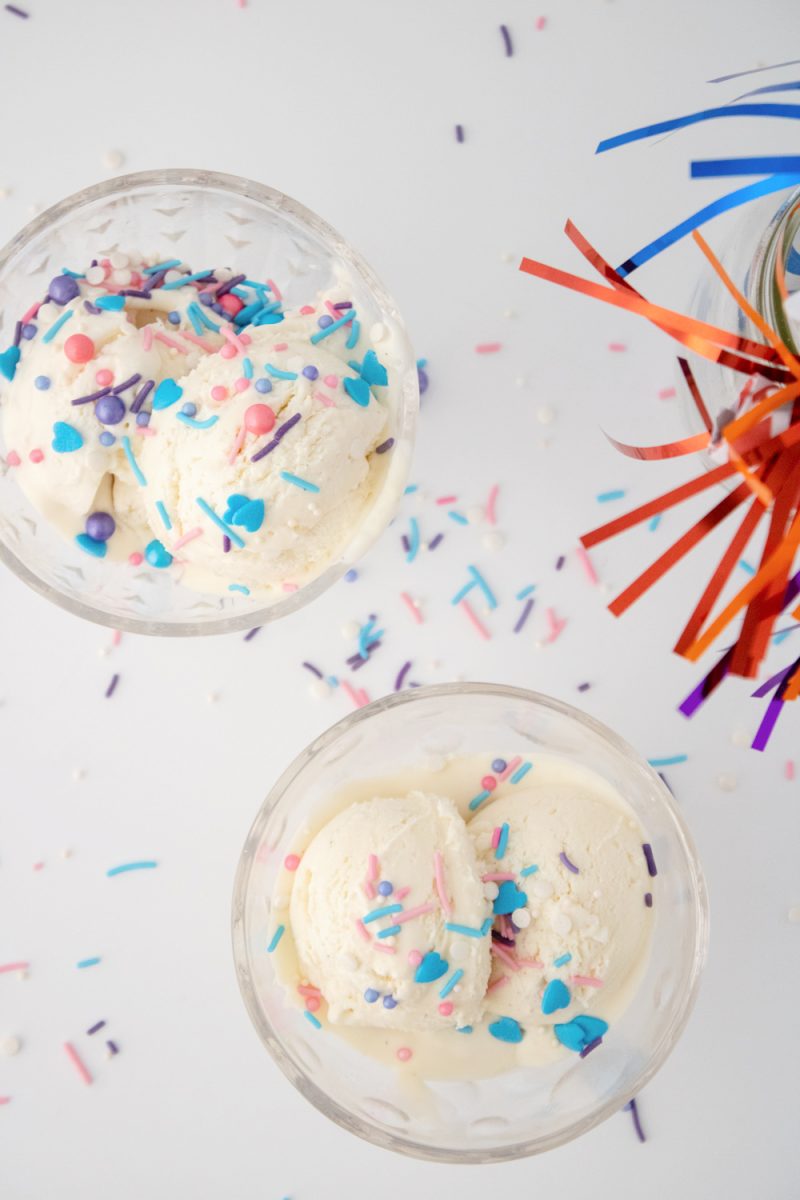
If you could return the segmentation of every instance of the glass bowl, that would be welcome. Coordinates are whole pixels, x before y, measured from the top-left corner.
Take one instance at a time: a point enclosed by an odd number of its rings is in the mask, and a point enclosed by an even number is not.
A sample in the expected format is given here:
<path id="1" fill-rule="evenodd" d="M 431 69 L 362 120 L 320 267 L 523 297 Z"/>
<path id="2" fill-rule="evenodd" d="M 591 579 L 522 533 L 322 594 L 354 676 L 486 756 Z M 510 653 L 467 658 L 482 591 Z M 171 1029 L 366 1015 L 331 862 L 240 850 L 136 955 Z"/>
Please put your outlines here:
<path id="1" fill-rule="evenodd" d="M 395 439 L 373 501 L 340 557 L 307 585 L 270 603 L 233 593 L 223 596 L 189 591 L 166 572 L 90 558 L 43 519 L 14 481 L 13 470 L 0 474 L 0 557 L 26 584 L 67 610 L 98 623 L 133 632 L 160 635 L 200 635 L 246 629 L 289 614 L 320 595 L 364 553 L 391 520 L 408 477 L 418 401 L 417 369 L 405 326 L 393 300 L 363 258 L 317 215 L 282 193 L 250 180 L 208 171 L 172 169 L 126 175 L 89 187 L 55 205 L 29 223 L 0 252 L 0 342 L 9 344 L 16 319 L 46 293 L 49 280 L 65 266 L 77 270 L 105 253 L 138 251 L 158 261 L 180 256 L 188 263 L 212 264 L 279 281 L 287 307 L 302 304 L 343 273 L 365 327 L 381 321 L 393 337 L 399 363 L 388 434 Z"/>
<path id="2" fill-rule="evenodd" d="M 676 1043 L 693 1007 L 706 952 L 708 916 L 704 881 L 691 840 L 669 792 L 656 773 L 616 734 L 571 706 L 522 689 L 486 684 L 454 684 L 424 688 L 384 698 L 346 717 L 314 741 L 286 770 L 268 795 L 248 835 L 235 880 L 232 921 L 235 965 L 242 996 L 259 1036 L 285 1075 L 320 1111 L 346 1129 L 382 1147 L 425 1159 L 456 1163 L 498 1162 L 543 1152 L 575 1138 L 622 1108 L 654 1075 Z M 582 1060 L 570 1054 L 545 1067 L 519 1068 L 491 1078 L 427 1083 L 428 1103 L 415 1103 L 399 1072 L 356 1051 L 333 1031 L 315 1029 L 287 1000 L 267 952 L 271 897 L 279 870 L 300 825 L 354 778 L 371 778 L 451 753 L 535 753 L 537 749 L 592 769 L 610 782 L 633 808 L 652 844 L 659 872 L 650 958 L 630 1007 L 617 1019 L 601 1051 Z"/>

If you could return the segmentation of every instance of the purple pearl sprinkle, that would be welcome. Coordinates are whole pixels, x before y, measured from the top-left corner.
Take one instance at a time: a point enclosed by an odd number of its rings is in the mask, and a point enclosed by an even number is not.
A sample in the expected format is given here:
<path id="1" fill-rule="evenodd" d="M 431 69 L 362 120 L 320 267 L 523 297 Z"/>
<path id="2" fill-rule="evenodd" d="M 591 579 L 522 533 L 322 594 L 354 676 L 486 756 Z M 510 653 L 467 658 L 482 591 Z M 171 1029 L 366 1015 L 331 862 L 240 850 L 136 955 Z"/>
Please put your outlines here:
<path id="1" fill-rule="evenodd" d="M 116 528 L 116 524 L 114 518 L 108 513 L 101 511 L 90 514 L 85 523 L 85 531 L 94 541 L 104 542 L 110 539 L 113 535 Z"/>
<path id="2" fill-rule="evenodd" d="M 79 286 L 77 281 L 68 275 L 61 274 L 55 277 L 51 281 L 48 288 L 48 298 L 61 306 L 65 305 L 75 298 L 79 293 Z"/>
<path id="3" fill-rule="evenodd" d="M 171 324 L 175 325 L 179 325 L 181 321 L 181 316 L 179 312 L 173 310 L 168 313 L 168 320 Z"/>
<path id="4" fill-rule="evenodd" d="M 99 440 L 102 445 L 106 447 L 109 447 L 115 443 L 116 439 L 114 435 L 105 429 L 99 436 Z"/>
<path id="5" fill-rule="evenodd" d="M 188 417 L 195 417 L 197 410 L 195 403 L 188 402 L 181 406 L 181 412 Z"/>
<path id="6" fill-rule="evenodd" d="M 647 892 L 644 896 L 644 902 L 646 907 L 651 908 L 653 907 L 653 898 L 652 893 Z"/>
<path id="7" fill-rule="evenodd" d="M 37 332 L 37 326 L 34 324 L 29 322 L 22 325 L 21 332 L 21 336 L 26 340 L 30 340 L 34 338 Z"/>
<path id="8" fill-rule="evenodd" d="M 100 422 L 105 425 L 116 425 L 124 418 L 126 410 L 124 402 L 117 396 L 111 394 L 101 397 L 97 402 L 95 408 L 95 415 Z"/>
<path id="9" fill-rule="evenodd" d="M 50 378 L 44 375 L 38 375 L 34 381 L 35 387 L 39 390 L 48 390 L 51 384 Z"/>
<path id="10" fill-rule="evenodd" d="M 272 391 L 272 384 L 270 380 L 266 378 L 260 378 L 255 381 L 254 388 L 260 393 L 265 394 Z"/>
<path id="11" fill-rule="evenodd" d="M 396 999 L 390 995 L 386 995 L 383 999 L 383 1007 L 389 1010 L 394 1009 L 398 1003 Z"/>
<path id="12" fill-rule="evenodd" d="M 382 896 L 388 896 L 392 894 L 393 890 L 393 886 L 391 882 L 383 879 L 378 885 L 377 888 L 378 893 Z"/>
<path id="13" fill-rule="evenodd" d="M 315 365 L 308 365 L 302 369 L 302 375 L 312 381 L 316 380 L 320 374 Z"/>
<path id="14" fill-rule="evenodd" d="M 356 569 L 352 568 L 345 573 L 343 578 L 347 582 L 354 582 L 358 577 L 358 573 Z"/>
<path id="15" fill-rule="evenodd" d="M 371 988 L 367 988 L 364 993 L 364 998 L 367 1003 L 375 1003 L 379 997 L 379 992 L 375 989 Z"/>
<path id="16" fill-rule="evenodd" d="M 209 307 L 213 305 L 215 301 L 214 295 L 212 292 L 204 291 L 199 293 L 198 299 L 203 306 Z"/>
<path id="17" fill-rule="evenodd" d="M 325 329 L 333 324 L 333 318 L 327 314 L 318 318 L 317 324 L 320 329 Z"/>
<path id="18" fill-rule="evenodd" d="M 507 768 L 507 762 L 500 758 L 499 758 L 492 761 L 491 766 L 492 771 L 497 774 L 502 773 Z"/>
<path id="19" fill-rule="evenodd" d="M 151 414 L 146 411 L 141 411 L 136 414 L 136 424 L 140 427 L 145 427 L 149 426 Z"/>
<path id="20" fill-rule="evenodd" d="M 227 535 L 223 535 L 223 553 L 229 553 L 231 549 L 231 540 Z"/>

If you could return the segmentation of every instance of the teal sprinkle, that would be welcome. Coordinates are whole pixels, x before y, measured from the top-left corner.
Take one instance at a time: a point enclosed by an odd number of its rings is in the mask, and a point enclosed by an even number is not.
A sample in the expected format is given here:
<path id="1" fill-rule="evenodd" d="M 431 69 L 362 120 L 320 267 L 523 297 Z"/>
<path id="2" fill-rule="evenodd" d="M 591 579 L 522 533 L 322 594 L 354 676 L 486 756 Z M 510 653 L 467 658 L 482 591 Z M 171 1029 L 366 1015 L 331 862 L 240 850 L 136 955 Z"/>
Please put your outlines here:
<path id="1" fill-rule="evenodd" d="M 346 311 L 343 316 L 324 329 L 319 330 L 312 334 L 309 339 L 312 344 L 316 344 L 333 333 L 354 318 L 356 314 L 354 308 Z"/>
<path id="2" fill-rule="evenodd" d="M 450 510 L 447 515 L 452 520 L 461 525 L 468 525 L 469 522 L 466 516 L 454 510 Z"/>
<path id="3" fill-rule="evenodd" d="M 218 422 L 219 417 L 215 414 L 204 420 L 198 420 L 189 416 L 185 413 L 179 411 L 176 414 L 177 419 L 186 425 L 194 429 L 204 430 L 212 427 Z"/>
<path id="4" fill-rule="evenodd" d="M 477 581 L 473 578 L 459 590 L 451 600 L 451 604 L 455 606 L 465 598 L 473 588 L 477 586 Z"/>
<path id="5" fill-rule="evenodd" d="M 232 592 L 237 592 L 246 595 L 250 595 L 250 589 L 245 585 L 234 583 L 228 585 L 228 590 Z"/>
<path id="6" fill-rule="evenodd" d="M 208 518 L 211 519 L 224 534 L 229 537 L 232 542 L 240 548 L 244 547 L 245 543 L 238 533 L 225 523 L 203 498 L 197 497 L 195 502 Z"/>
<path id="7" fill-rule="evenodd" d="M 537 864 L 533 864 L 522 869 L 520 872 L 521 877 L 527 877 L 537 872 L 539 868 Z"/>
<path id="8" fill-rule="evenodd" d="M 517 593 L 516 598 L 518 600 L 522 600 L 526 598 L 530 595 L 535 591 L 535 585 L 528 585 Z"/>
<path id="9" fill-rule="evenodd" d="M 421 358 L 415 361 L 418 368 L 424 369 L 427 365 L 428 360 L 425 358 Z"/>
<path id="10" fill-rule="evenodd" d="M 162 284 L 162 290 L 174 290 L 183 286 L 189 283 L 203 279 L 212 273 L 210 269 L 192 274 L 184 275 L 173 281 Z"/>
<path id="11" fill-rule="evenodd" d="M 484 578 L 475 566 L 468 564 L 468 569 L 477 585 L 483 593 L 490 609 L 496 609 L 498 605 L 497 599 Z"/>
<path id="12" fill-rule="evenodd" d="M 102 961 L 100 956 L 95 956 L 81 960 L 76 963 L 76 968 L 81 969 L 91 967 L 97 965 Z"/>
<path id="13" fill-rule="evenodd" d="M 440 999 L 446 998 L 455 987 L 463 976 L 465 971 L 459 967 L 446 982 L 440 991 Z"/>
<path id="14" fill-rule="evenodd" d="M 248 379 L 252 379 L 254 375 L 254 370 L 252 362 L 249 357 L 244 357 L 242 363 L 244 377 Z"/>
<path id="15" fill-rule="evenodd" d="M 97 297 L 94 302 L 96 307 L 102 310 L 109 311 L 122 311 L 125 306 L 125 297 L 121 295 L 110 294 Z"/>
<path id="16" fill-rule="evenodd" d="M 62 266 L 61 273 L 70 277 L 74 279 L 85 279 L 85 274 L 78 273 Z"/>
<path id="17" fill-rule="evenodd" d="M 741 559 L 738 564 L 741 569 L 745 571 L 748 575 L 753 576 L 757 573 L 754 567 L 744 559 Z"/>
<path id="18" fill-rule="evenodd" d="M 197 314 L 195 302 L 191 302 L 187 307 L 187 314 L 196 335 L 201 336 L 204 330 L 204 327 Z"/>
<path id="19" fill-rule="evenodd" d="M 446 921 L 444 928 L 450 932 L 456 933 L 473 938 L 480 938 L 484 936 L 482 930 L 455 923 L 447 923 Z"/>
<path id="20" fill-rule="evenodd" d="M 74 314 L 73 310 L 69 310 L 61 315 L 50 327 L 42 337 L 43 343 L 49 343 L 55 336 L 58 331 L 71 319 Z"/>
<path id="21" fill-rule="evenodd" d="M 662 514 L 656 514 L 650 521 L 648 525 L 648 529 L 653 533 L 657 529 L 661 522 L 662 518 Z"/>
<path id="22" fill-rule="evenodd" d="M 407 485 L 404 490 L 404 495 L 414 494 L 418 489 L 418 485 Z"/>
<path id="23" fill-rule="evenodd" d="M 493 923 L 493 918 L 490 916 L 483 921 L 481 928 L 481 936 L 486 936 L 490 929 Z"/>
<path id="24" fill-rule="evenodd" d="M 147 487 L 147 481 L 137 462 L 133 453 L 129 436 L 125 435 L 121 438 L 122 445 L 125 455 L 138 484 L 143 487 Z"/>
<path id="25" fill-rule="evenodd" d="M 565 953 L 553 960 L 553 965 L 556 967 L 560 967 L 565 965 L 571 961 L 572 957 L 571 953 Z"/>
<path id="26" fill-rule="evenodd" d="M 140 860 L 119 865 L 106 871 L 107 877 L 112 877 L 132 871 L 144 869 L 153 869 L 157 867 L 158 863 L 152 860 Z"/>
<path id="27" fill-rule="evenodd" d="M 318 1020 L 314 1014 L 307 1010 L 304 1010 L 304 1016 L 315 1028 L 320 1029 L 322 1028 L 321 1022 Z"/>
<path id="28" fill-rule="evenodd" d="M 285 931 L 285 926 L 281 923 L 277 928 L 267 948 L 267 953 L 273 953 L 277 947 Z"/>
<path id="29" fill-rule="evenodd" d="M 204 309 L 194 302 L 192 302 L 196 310 L 196 316 L 207 329 L 213 332 L 219 332 L 221 326 L 211 318 Z"/>
<path id="30" fill-rule="evenodd" d="M 596 497 L 597 502 L 602 503 L 621 499 L 625 497 L 626 493 L 626 489 L 618 489 L 598 494 Z"/>
<path id="31" fill-rule="evenodd" d="M 474 812 L 492 793 L 484 790 L 474 797 L 469 803 L 469 809 Z"/>
<path id="32" fill-rule="evenodd" d="M 242 281 L 243 286 L 249 287 L 261 291 L 269 291 L 271 290 L 267 284 L 254 281 L 249 279 L 246 279 Z"/>
<path id="33" fill-rule="evenodd" d="M 313 493 L 319 493 L 320 489 L 317 485 L 310 482 L 287 471 L 280 471 L 281 479 L 305 491 Z"/>
<path id="34" fill-rule="evenodd" d="M 503 858 L 507 850 L 509 835 L 509 825 L 505 821 L 502 826 L 494 856 L 499 860 Z"/>
<path id="35" fill-rule="evenodd" d="M 510 783 L 515 784 L 521 781 L 527 773 L 532 769 L 532 764 L 529 762 L 523 764 L 510 776 Z"/>
<path id="36" fill-rule="evenodd" d="M 274 378 L 284 380 L 296 380 L 298 377 L 297 373 L 289 371 L 284 371 L 269 364 L 265 364 L 265 369 L 268 374 Z"/>
<path id="37" fill-rule="evenodd" d="M 456 1030 L 457 1033 L 466 1034 L 471 1034 L 473 1031 L 473 1027 L 469 1025 L 461 1027 L 457 1027 Z"/>
<path id="38" fill-rule="evenodd" d="M 404 905 L 397 903 L 384 906 L 371 911 L 365 916 L 362 919 L 363 924 L 367 924 L 387 915 L 402 911 Z"/>
<path id="39" fill-rule="evenodd" d="M 393 925 L 378 932 L 377 937 L 380 939 L 386 938 L 392 936 L 401 932 L 401 925 Z"/>
<path id="40" fill-rule="evenodd" d="M 182 260 L 172 259 L 143 269 L 142 273 L 146 275 L 151 275 L 156 274 L 163 270 L 166 270 L 180 266 Z"/>
<path id="41" fill-rule="evenodd" d="M 420 545 L 420 537 L 418 521 L 412 516 L 410 524 L 409 549 L 406 556 L 406 561 L 410 563 L 416 558 Z"/>
<path id="42" fill-rule="evenodd" d="M 230 293 L 236 296 L 241 299 L 247 299 L 248 297 L 246 291 L 240 287 L 237 286 L 230 289 Z"/>
<path id="43" fill-rule="evenodd" d="M 678 754 L 669 757 L 648 759 L 649 765 L 655 768 L 660 768 L 680 764 L 686 762 L 688 758 L 688 754 Z"/>
<path id="44" fill-rule="evenodd" d="M 346 349 L 352 349 L 357 345 L 360 335 L 360 321 L 354 320 L 348 337 L 346 341 Z"/>
<path id="45" fill-rule="evenodd" d="M 355 403 L 364 408 L 368 407 L 370 401 L 371 395 L 369 384 L 359 377 L 345 377 L 343 380 L 343 386 L 346 393 Z"/>
<path id="46" fill-rule="evenodd" d="M 163 501 L 159 500 L 154 504 L 159 514 L 166 529 L 169 530 L 172 528 L 172 523 Z"/>

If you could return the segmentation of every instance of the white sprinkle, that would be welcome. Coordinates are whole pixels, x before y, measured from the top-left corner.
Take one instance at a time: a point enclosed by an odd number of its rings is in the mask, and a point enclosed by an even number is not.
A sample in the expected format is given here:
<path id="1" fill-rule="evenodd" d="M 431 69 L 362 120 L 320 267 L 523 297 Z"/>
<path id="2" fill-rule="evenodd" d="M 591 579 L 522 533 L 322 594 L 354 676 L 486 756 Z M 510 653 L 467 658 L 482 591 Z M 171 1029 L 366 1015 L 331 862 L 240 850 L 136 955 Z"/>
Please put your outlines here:
<path id="1" fill-rule="evenodd" d="M 370 337 L 373 342 L 377 344 L 384 340 L 387 334 L 386 326 L 382 322 L 377 322 L 370 328 Z"/>
<path id="2" fill-rule="evenodd" d="M 534 879 L 534 882 L 529 886 L 534 895 L 542 899 L 549 898 L 553 893 L 554 889 L 553 885 L 550 881 L 543 879 Z"/>
<path id="3" fill-rule="evenodd" d="M 494 529 L 483 534 L 481 538 L 481 543 L 484 548 L 490 551 L 497 551 L 503 548 L 505 544 L 505 535 L 501 532 Z"/>
<path id="4" fill-rule="evenodd" d="M 528 377 L 524 376 L 517 376 L 515 379 L 515 385 L 518 389 L 522 389 L 528 386 L 529 382 Z"/>
<path id="5" fill-rule="evenodd" d="M 483 893 L 486 898 L 491 901 L 495 900 L 499 894 L 499 887 L 494 881 L 489 881 L 484 884 Z"/>
<path id="6" fill-rule="evenodd" d="M 522 928 L 527 928 L 531 922 L 531 915 L 525 908 L 515 910 L 512 914 L 512 920 L 517 927 Z"/>
<path id="7" fill-rule="evenodd" d="M 737 777 L 731 773 L 721 773 L 717 778 L 716 783 L 720 790 L 730 792 L 736 789 L 738 782 Z"/>
<path id="8" fill-rule="evenodd" d="M 72 778 L 74 782 L 79 782 L 83 780 L 86 776 L 87 772 L 85 768 L 74 768 L 72 772 Z"/>
<path id="9" fill-rule="evenodd" d="M 207 693 L 206 699 L 208 704 L 213 704 L 218 702 L 220 698 L 220 693 L 215 691 Z"/>
<path id="10" fill-rule="evenodd" d="M 474 525 L 482 523 L 485 519 L 485 512 L 483 507 L 475 505 L 467 508 L 465 514 L 470 524 Z"/>
<path id="11" fill-rule="evenodd" d="M 327 698 L 330 694 L 332 689 L 325 679 L 315 679 L 310 684 L 308 690 L 311 697 L 317 700 L 321 700 Z"/>
<path id="12" fill-rule="evenodd" d="M 126 268 L 122 269 L 117 269 L 112 272 L 112 278 L 114 283 L 123 287 L 127 287 L 132 281 L 132 273 L 130 269 Z"/>
<path id="13" fill-rule="evenodd" d="M 104 282 L 105 276 L 105 270 L 100 266 L 95 266 L 87 269 L 85 274 L 87 283 L 94 286 L 100 285 Z"/>
<path id="14" fill-rule="evenodd" d="M 6 199 L 10 196 L 11 192 L 11 187 L 4 186 L 0 188 L 0 200 Z"/>
<path id="15" fill-rule="evenodd" d="M 350 621 L 343 624 L 340 629 L 342 639 L 349 640 L 357 636 L 361 627 L 357 621 Z"/>
<path id="16" fill-rule="evenodd" d="M 542 405 L 537 409 L 536 416 L 540 424 L 545 425 L 551 424 L 555 418 L 555 413 L 552 407 L 548 405 Z"/>
<path id="17" fill-rule="evenodd" d="M 111 149 L 104 153 L 102 161 L 105 168 L 109 170 L 116 170 L 121 167 L 125 160 L 122 151 Z"/>
<path id="18" fill-rule="evenodd" d="M 515 261 L 515 255 L 507 251 L 503 251 L 500 256 L 502 262 L 507 263 L 511 263 Z"/>
<path id="19" fill-rule="evenodd" d="M 19 1053 L 22 1045 L 21 1040 L 16 1036 L 10 1035 L 0 1039 L 0 1053 L 5 1057 L 12 1057 Z"/>
<path id="20" fill-rule="evenodd" d="M 130 265 L 130 260 L 128 255 L 118 251 L 117 251 L 109 255 L 109 260 L 112 268 L 116 270 L 126 268 Z"/>
<path id="21" fill-rule="evenodd" d="M 735 746 L 745 748 L 749 747 L 750 742 L 750 738 L 746 731 L 742 730 L 735 730 L 731 736 L 731 741 Z"/>
<path id="22" fill-rule="evenodd" d="M 505 318 L 510 319 L 516 318 L 518 314 L 516 310 L 510 308 L 503 311 L 503 315 Z"/>
<path id="23" fill-rule="evenodd" d="M 469 951 L 468 947 L 464 939 L 459 939 L 452 942 L 449 951 L 449 958 L 453 961 L 463 961 L 468 957 Z"/>
<path id="24" fill-rule="evenodd" d="M 70 858 L 72 856 L 72 852 L 71 848 L 66 847 L 61 849 L 60 853 L 60 857 L 65 860 Z"/>

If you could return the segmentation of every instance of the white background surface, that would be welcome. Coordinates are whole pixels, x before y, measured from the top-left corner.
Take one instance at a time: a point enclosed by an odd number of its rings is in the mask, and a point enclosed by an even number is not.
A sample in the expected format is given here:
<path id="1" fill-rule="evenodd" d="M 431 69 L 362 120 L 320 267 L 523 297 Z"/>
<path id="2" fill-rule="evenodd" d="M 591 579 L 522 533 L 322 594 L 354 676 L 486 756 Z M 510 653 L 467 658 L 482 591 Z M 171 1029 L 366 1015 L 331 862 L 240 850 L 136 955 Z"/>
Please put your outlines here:
<path id="1" fill-rule="evenodd" d="M 636 465 L 605 445 L 599 425 L 632 442 L 684 436 L 681 412 L 657 393 L 674 382 L 670 345 L 634 319 L 562 293 L 515 271 L 522 252 L 584 271 L 559 231 L 570 214 L 615 262 L 725 188 L 687 180 L 689 157 L 796 147 L 790 124 L 723 122 L 594 159 L 599 137 L 736 96 L 745 86 L 707 87 L 708 77 L 796 56 L 800 24 L 794 0 L 649 3 L 638 0 L 378 2 L 187 0 L 31 0 L 28 23 L 0 10 L 1 187 L 0 234 L 5 240 L 41 206 L 105 175 L 104 154 L 119 149 L 129 170 L 169 165 L 212 167 L 265 180 L 319 211 L 371 260 L 405 311 L 418 352 L 431 362 L 413 479 L 420 487 L 352 584 L 342 583 L 309 610 L 255 636 L 167 642 L 127 637 L 111 651 L 109 633 L 56 611 L 5 573 L 0 580 L 0 961 L 31 960 L 28 980 L 0 974 L 0 1034 L 22 1037 L 23 1051 L 0 1065 L 0 1195 L 10 1200 L 215 1198 L 325 1200 L 346 1196 L 480 1198 L 493 1193 L 603 1198 L 796 1197 L 797 927 L 786 916 L 797 903 L 798 787 L 782 774 L 798 743 L 798 713 L 786 712 L 766 756 L 742 747 L 763 711 L 744 683 L 731 683 L 692 724 L 674 711 L 700 673 L 668 653 L 709 566 L 694 561 L 618 623 L 603 604 L 690 523 L 683 511 L 595 552 L 603 589 L 590 587 L 572 553 L 579 533 L 622 509 L 595 502 L 596 493 L 623 486 L 637 503 L 689 475 L 695 465 Z M 422 683 L 464 676 L 518 683 L 576 702 L 578 682 L 593 683 L 581 702 L 650 756 L 688 753 L 688 762 L 667 772 L 702 852 L 712 899 L 712 947 L 700 1001 L 682 1042 L 640 1101 L 649 1144 L 638 1145 L 625 1113 L 559 1152 L 498 1168 L 443 1168 L 386 1155 L 331 1126 L 292 1091 L 256 1040 L 238 996 L 229 952 L 229 899 L 235 863 L 249 823 L 273 779 L 310 738 L 350 709 L 344 694 L 311 701 L 303 658 L 340 673 L 353 648 L 339 628 L 373 611 L 388 631 L 381 650 L 356 679 L 374 697 L 388 690 L 406 658 Z M 502 599 L 483 643 L 448 602 L 475 560 Z M 449 523 L 432 498 L 453 492 L 467 511 L 498 481 L 504 550 L 485 550 L 480 527 Z M 689 247 L 640 272 L 639 284 L 652 299 L 685 304 L 698 263 Z M 446 532 L 441 549 L 407 566 L 398 539 L 414 512 L 426 537 Z M 536 615 L 516 638 L 517 589 L 538 583 Z M 122 1052 L 110 1063 L 84 1029 L 103 1017 Z M 136 857 L 158 859 L 159 870 L 107 880 L 107 867 Z M 549 603 L 569 622 L 556 644 L 537 649 Z M 83 1087 L 60 1046 L 74 1039 L 96 1079 Z M 413 626 L 398 597 L 406 589 L 420 600 L 427 623 Z M 497 26 L 510 26 L 516 55 L 505 59 Z M 501 340 L 501 354 L 478 357 L 474 344 Z M 74 962 L 97 953 L 102 965 L 79 972 Z M 102 696 L 113 671 L 122 677 L 112 701 Z M 536 417 L 544 403 L 557 413 L 547 428 Z"/>

